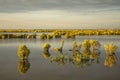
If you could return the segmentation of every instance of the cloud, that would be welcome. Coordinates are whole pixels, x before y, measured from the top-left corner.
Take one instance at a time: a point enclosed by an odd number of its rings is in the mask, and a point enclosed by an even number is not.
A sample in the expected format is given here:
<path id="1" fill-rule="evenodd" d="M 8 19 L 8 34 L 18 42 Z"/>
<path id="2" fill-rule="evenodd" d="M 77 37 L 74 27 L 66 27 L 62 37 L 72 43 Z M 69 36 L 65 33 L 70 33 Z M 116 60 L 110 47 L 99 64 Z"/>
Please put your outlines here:
<path id="1" fill-rule="evenodd" d="M 120 12 L 120 0 L 0 0 L 0 13 L 13 13 L 22 12 L 35 11 L 50 10 L 59 10 L 64 11 L 79 12 L 95 11 L 110 11 L 114 10 L 114 11 L 116 10 L 117 11 L 119 10 Z"/>

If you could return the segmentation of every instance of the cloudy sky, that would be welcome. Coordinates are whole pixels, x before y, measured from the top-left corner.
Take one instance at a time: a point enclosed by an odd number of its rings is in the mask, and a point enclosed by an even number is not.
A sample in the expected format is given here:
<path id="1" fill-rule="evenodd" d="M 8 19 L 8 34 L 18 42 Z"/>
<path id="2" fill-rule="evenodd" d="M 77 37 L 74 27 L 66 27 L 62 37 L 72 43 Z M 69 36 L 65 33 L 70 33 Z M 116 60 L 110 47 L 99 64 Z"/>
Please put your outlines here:
<path id="1" fill-rule="evenodd" d="M 22 28 L 39 29 L 46 29 L 46 28 L 50 29 L 55 28 L 59 28 L 64 29 L 62 28 L 68 29 L 72 29 L 77 28 L 81 29 L 82 28 L 86 29 L 87 28 L 120 28 L 120 0 L 0 0 L 0 29 L 5 29 L 14 28 L 18 29 Z"/>

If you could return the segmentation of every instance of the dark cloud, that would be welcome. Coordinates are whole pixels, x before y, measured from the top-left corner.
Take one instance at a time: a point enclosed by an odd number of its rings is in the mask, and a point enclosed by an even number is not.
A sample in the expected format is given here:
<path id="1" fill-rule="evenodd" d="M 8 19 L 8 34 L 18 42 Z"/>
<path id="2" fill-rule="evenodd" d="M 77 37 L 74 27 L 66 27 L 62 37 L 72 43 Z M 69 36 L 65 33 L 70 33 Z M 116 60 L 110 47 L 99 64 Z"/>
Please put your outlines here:
<path id="1" fill-rule="evenodd" d="M 34 11 L 49 10 L 58 10 L 69 11 L 82 12 L 86 11 L 84 12 L 89 11 L 99 11 L 101 10 L 106 11 L 110 10 L 108 11 L 113 10 L 120 10 L 120 0 L 0 0 L 0 12 L 10 13 L 10 12 L 14 13 L 15 12 L 19 12 Z"/>

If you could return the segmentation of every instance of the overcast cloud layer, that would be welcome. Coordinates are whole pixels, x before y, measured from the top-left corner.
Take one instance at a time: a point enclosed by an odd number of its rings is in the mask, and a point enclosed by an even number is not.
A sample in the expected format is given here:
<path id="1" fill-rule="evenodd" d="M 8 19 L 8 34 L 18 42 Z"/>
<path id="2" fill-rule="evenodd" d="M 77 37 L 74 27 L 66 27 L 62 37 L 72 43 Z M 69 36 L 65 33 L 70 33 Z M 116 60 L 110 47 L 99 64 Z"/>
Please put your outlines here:
<path id="1" fill-rule="evenodd" d="M 0 0 L 0 13 L 14 13 L 19 12 L 34 11 L 50 10 L 57 10 L 78 12 L 94 11 L 98 12 L 96 11 L 120 11 L 120 0 Z"/>
<path id="2" fill-rule="evenodd" d="M 58 28 L 75 28 L 73 27 L 80 28 L 119 28 L 120 30 L 120 0 L 0 0 L 0 29 L 17 28 L 17 29 L 20 28 L 20 29 L 24 27 L 24 28 Z M 21 27 L 22 25 L 23 27 Z"/>

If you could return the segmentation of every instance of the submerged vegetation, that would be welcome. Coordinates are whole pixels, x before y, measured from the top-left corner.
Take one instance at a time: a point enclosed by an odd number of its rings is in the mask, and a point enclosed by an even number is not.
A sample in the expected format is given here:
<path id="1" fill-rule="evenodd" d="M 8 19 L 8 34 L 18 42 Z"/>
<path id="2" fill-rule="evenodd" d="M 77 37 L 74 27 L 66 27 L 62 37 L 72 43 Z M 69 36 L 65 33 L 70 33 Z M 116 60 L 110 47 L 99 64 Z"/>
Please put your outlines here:
<path id="1" fill-rule="evenodd" d="M 117 48 L 117 46 L 112 44 L 111 42 L 109 45 L 104 45 L 104 47 L 106 51 L 106 58 L 104 64 L 105 66 L 112 67 L 115 65 L 116 65 L 118 59 L 117 58 L 116 53 L 115 55 Z"/>
<path id="2" fill-rule="evenodd" d="M 64 40 L 61 40 L 61 46 L 59 47 L 55 47 L 54 50 L 56 53 L 58 52 L 62 53 L 63 46 L 64 44 Z"/>
<path id="3" fill-rule="evenodd" d="M 51 57 L 50 56 L 49 50 L 51 46 L 48 42 L 46 43 L 44 43 L 44 45 L 42 47 L 44 51 L 43 52 L 43 57 L 47 59 L 47 58 Z"/>
<path id="4" fill-rule="evenodd" d="M 70 50 L 70 53 L 72 50 L 72 53 L 67 54 L 62 51 L 64 50 L 58 50 L 59 54 L 53 55 L 49 52 L 49 48 L 50 49 L 52 45 L 50 45 L 47 41 L 44 45 L 43 43 L 42 49 L 43 47 L 43 52 L 42 56 L 46 59 L 47 59 L 52 63 L 56 63 L 60 65 L 71 64 L 72 64 L 78 67 L 82 67 L 81 68 L 89 66 L 96 63 L 99 64 L 100 62 L 100 57 L 101 53 L 99 49 L 99 48 L 101 45 L 99 44 L 101 43 L 96 40 L 87 40 L 87 39 L 83 41 L 82 44 L 77 44 L 77 42 L 75 41 L 72 42 L 73 49 Z M 27 45 L 20 45 L 18 51 L 18 55 L 20 59 L 18 63 L 18 69 L 20 74 L 24 74 L 28 71 L 30 67 L 30 62 L 29 64 L 28 58 L 30 51 L 26 46 Z M 106 57 L 104 62 L 104 66 L 111 67 L 112 67 L 117 64 L 117 59 L 118 61 L 116 54 L 115 56 L 116 49 L 117 51 L 117 46 L 112 44 L 111 42 L 109 45 L 104 45 L 104 46 L 106 53 Z M 63 49 L 64 44 L 64 40 L 61 40 L 61 47 L 59 48 Z M 99 47 L 94 49 L 93 47 L 91 49 L 91 46 L 94 46 L 94 45 Z M 81 48 L 83 47 L 85 49 L 82 51 L 79 49 Z"/>
<path id="5" fill-rule="evenodd" d="M 43 45 L 43 49 L 46 49 L 47 49 L 47 52 L 45 52 L 45 50 L 44 51 L 44 58 L 50 59 L 51 64 L 52 63 L 55 62 L 59 64 L 64 64 L 62 65 L 69 63 L 71 63 L 75 65 L 83 67 L 88 66 L 95 62 L 97 63 L 101 62 L 99 61 L 101 52 L 100 52 L 99 48 L 101 45 L 99 41 L 95 40 L 89 40 L 85 39 L 82 43 L 83 44 L 76 44 L 78 43 L 74 40 L 72 43 L 73 49 L 68 50 L 73 52 L 72 53 L 68 55 L 68 54 L 65 53 L 61 50 L 59 50 L 63 48 L 64 40 L 61 40 L 62 46 L 60 48 L 56 49 L 58 48 L 53 49 L 56 50 L 61 53 L 57 54 L 57 56 L 54 56 L 49 53 L 50 44 L 46 43 Z M 104 63 L 105 66 L 109 66 L 111 67 L 117 63 L 117 56 L 116 58 L 115 52 L 117 48 L 117 46 L 110 43 L 109 45 L 104 45 L 105 50 L 107 55 Z M 79 49 L 81 48 L 83 47 L 85 49 L 82 51 Z"/>
<path id="6" fill-rule="evenodd" d="M 23 45 L 20 45 L 18 49 L 18 53 L 17 53 L 19 58 L 18 67 L 19 73 L 21 74 L 25 74 L 28 70 L 30 68 L 30 64 L 28 60 L 29 54 L 30 54 L 30 50 L 28 49 L 26 45 L 22 44 Z"/>
<path id="7" fill-rule="evenodd" d="M 23 44 L 19 46 L 18 51 L 18 57 L 22 60 L 28 59 L 30 52 L 30 51 L 27 47 L 27 46 Z"/>
<path id="8" fill-rule="evenodd" d="M 98 63 L 99 63 L 100 52 L 99 48 L 101 45 L 99 41 L 95 40 L 89 40 L 85 39 L 82 43 L 83 44 L 77 44 L 77 42 L 75 41 L 72 42 L 73 49 L 72 49 L 68 51 L 72 51 L 72 55 L 70 55 L 64 54 L 63 49 L 62 51 L 64 44 L 64 40 L 61 40 L 61 46 L 57 48 L 54 48 L 55 53 L 56 52 L 58 52 L 60 53 L 56 56 L 52 56 L 49 51 L 49 50 L 51 47 L 51 46 L 48 42 L 44 43 L 42 47 L 43 49 L 43 54 L 42 54 L 45 59 L 50 59 L 50 62 L 57 62 L 58 64 L 62 64 L 71 63 L 75 64 L 75 65 L 83 67 L 83 66 L 87 66 L 91 65 L 95 60 L 97 64 Z M 117 50 L 117 46 L 112 44 L 111 42 L 109 45 L 104 45 L 105 50 L 107 55 L 104 63 L 105 66 L 109 66 L 111 67 L 117 63 L 117 58 L 115 54 L 116 50 Z M 26 45 L 20 45 L 18 51 L 18 55 L 21 60 L 23 60 L 22 63 L 25 60 L 27 60 L 30 53 L 30 51 L 27 47 Z M 82 47 L 85 49 L 81 52 L 80 48 Z M 92 49 L 91 47 L 92 45 Z"/>
<path id="9" fill-rule="evenodd" d="M 84 49 L 88 50 L 91 46 L 90 41 L 86 39 L 82 42 L 82 47 L 83 45 Z"/>
<path id="10" fill-rule="evenodd" d="M 72 42 L 73 49 L 70 51 L 73 51 L 73 55 L 80 54 L 80 49 L 82 45 L 81 44 L 77 44 L 77 42 L 75 41 Z"/>
<path id="11" fill-rule="evenodd" d="M 52 46 L 47 42 L 48 43 L 45 43 L 42 47 L 44 50 L 49 51 L 50 47 Z"/>
<path id="12" fill-rule="evenodd" d="M 116 50 L 117 50 L 117 46 L 115 45 L 113 45 L 113 43 L 108 44 L 110 45 L 104 45 L 105 50 L 108 55 L 112 55 L 115 54 Z"/>
<path id="13" fill-rule="evenodd" d="M 99 41 L 95 40 L 90 40 L 90 43 L 92 47 L 92 49 L 98 49 L 101 45 Z"/>

